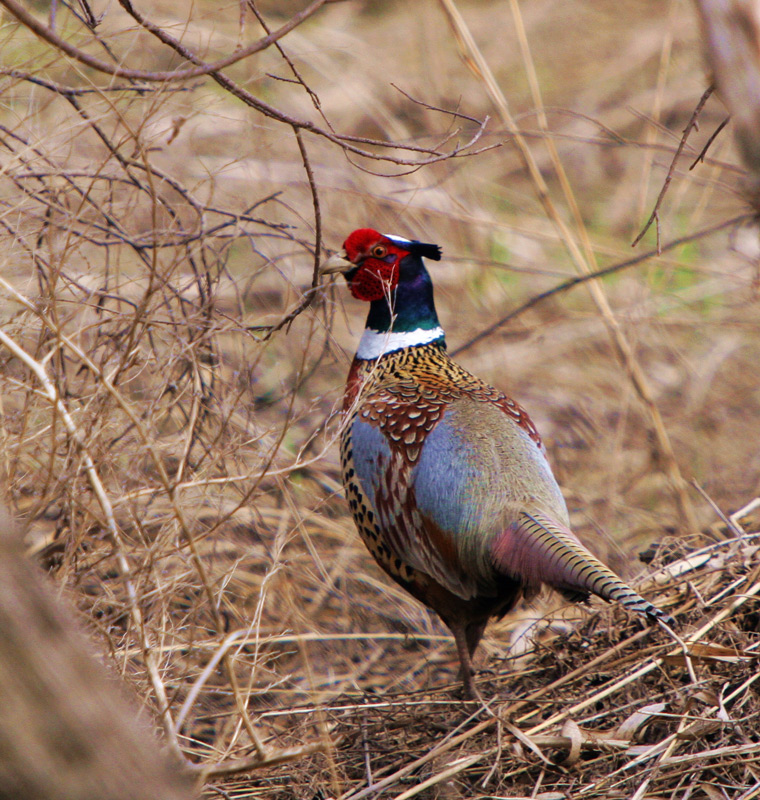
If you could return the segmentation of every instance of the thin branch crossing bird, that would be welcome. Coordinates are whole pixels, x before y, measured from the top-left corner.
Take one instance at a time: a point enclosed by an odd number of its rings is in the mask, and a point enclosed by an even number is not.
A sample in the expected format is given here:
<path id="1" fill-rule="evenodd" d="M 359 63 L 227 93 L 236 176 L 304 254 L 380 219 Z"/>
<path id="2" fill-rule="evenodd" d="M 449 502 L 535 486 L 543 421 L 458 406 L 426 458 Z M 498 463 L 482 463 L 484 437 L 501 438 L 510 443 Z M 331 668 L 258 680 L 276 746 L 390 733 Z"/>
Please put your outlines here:
<path id="1" fill-rule="evenodd" d="M 435 310 L 432 281 L 422 259 L 441 260 L 440 247 L 360 228 L 347 236 L 342 253 L 326 261 L 322 273 L 343 272 L 352 296 L 370 303 L 366 326 L 349 372 L 343 406 L 346 417 L 341 442 L 342 473 L 347 499 L 360 535 L 381 568 L 417 599 L 438 613 L 455 638 L 466 696 L 477 697 L 470 661 L 490 618 L 504 616 L 522 596 L 530 599 L 545 583 L 576 602 L 594 594 L 653 620 L 672 622 L 669 616 L 639 595 L 585 548 L 571 530 L 565 502 L 550 467 L 541 438 L 527 413 L 516 401 L 466 371 L 447 355 L 444 335 Z"/>

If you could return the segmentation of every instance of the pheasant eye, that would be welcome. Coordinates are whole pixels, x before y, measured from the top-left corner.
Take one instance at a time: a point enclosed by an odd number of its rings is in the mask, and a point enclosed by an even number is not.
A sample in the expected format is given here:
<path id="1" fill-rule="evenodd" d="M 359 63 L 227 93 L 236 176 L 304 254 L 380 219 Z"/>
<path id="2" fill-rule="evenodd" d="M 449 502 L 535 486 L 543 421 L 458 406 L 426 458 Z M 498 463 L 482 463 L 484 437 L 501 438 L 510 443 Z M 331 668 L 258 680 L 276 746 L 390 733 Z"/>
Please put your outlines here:
<path id="1" fill-rule="evenodd" d="M 387 253 L 387 248 L 383 245 L 375 245 L 371 251 L 371 255 L 377 258 L 383 258 Z"/>

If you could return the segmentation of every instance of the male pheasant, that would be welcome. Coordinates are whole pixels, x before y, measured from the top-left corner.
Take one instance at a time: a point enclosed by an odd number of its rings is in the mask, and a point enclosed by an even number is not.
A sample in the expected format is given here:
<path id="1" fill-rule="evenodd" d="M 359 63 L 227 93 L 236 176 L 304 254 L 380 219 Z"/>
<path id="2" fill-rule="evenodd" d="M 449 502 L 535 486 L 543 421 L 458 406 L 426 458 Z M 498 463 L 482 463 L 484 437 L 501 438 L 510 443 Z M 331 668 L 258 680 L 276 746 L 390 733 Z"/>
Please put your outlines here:
<path id="1" fill-rule="evenodd" d="M 593 556 L 570 530 L 566 505 L 549 465 L 539 434 L 524 409 L 509 397 L 464 370 L 447 356 L 445 340 L 435 309 L 432 283 L 422 259 L 441 260 L 440 247 L 360 228 L 345 240 L 343 253 L 328 260 L 321 271 L 344 273 L 352 296 L 370 303 L 366 327 L 348 375 L 343 407 L 346 416 L 341 445 L 342 472 L 347 498 L 361 537 L 380 566 L 407 591 L 438 614 L 454 634 L 466 696 L 476 696 L 470 661 L 489 619 L 506 614 L 522 596 L 532 597 L 545 583 L 576 601 L 592 593 L 653 619 L 670 620 L 666 614 L 633 591 L 618 576 Z"/>

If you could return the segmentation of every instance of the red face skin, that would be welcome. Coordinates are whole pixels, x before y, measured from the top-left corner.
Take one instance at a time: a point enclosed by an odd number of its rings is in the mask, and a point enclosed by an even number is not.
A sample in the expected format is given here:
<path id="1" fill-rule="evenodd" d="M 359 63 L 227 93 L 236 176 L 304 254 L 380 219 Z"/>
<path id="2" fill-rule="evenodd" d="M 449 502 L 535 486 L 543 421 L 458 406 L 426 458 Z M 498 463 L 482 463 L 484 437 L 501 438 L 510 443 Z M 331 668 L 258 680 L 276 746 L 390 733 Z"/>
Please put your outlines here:
<path id="1" fill-rule="evenodd" d="M 351 271 L 347 277 L 349 289 L 352 295 L 358 299 L 369 302 L 387 297 L 389 292 L 397 286 L 399 278 L 399 261 L 409 253 L 378 232 L 372 229 L 359 229 L 350 234 L 344 243 L 345 255 L 356 267 L 356 271 Z"/>

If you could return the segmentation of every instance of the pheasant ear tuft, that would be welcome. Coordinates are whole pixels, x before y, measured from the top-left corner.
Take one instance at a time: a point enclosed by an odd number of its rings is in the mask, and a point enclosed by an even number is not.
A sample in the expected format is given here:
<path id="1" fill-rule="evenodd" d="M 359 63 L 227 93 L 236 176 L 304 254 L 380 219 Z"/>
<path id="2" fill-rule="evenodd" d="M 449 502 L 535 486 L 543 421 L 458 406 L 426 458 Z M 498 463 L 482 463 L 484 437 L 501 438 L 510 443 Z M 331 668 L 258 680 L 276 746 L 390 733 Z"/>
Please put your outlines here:
<path id="1" fill-rule="evenodd" d="M 435 244 L 425 243 L 415 240 L 410 240 L 399 236 L 388 234 L 383 234 L 386 238 L 399 247 L 404 249 L 411 254 L 437 261 L 441 261 L 442 253 L 441 247 Z"/>
<path id="2" fill-rule="evenodd" d="M 411 243 L 410 250 L 411 253 L 436 261 L 440 261 L 442 256 L 442 251 L 440 245 L 425 243 L 415 241 Z"/>

